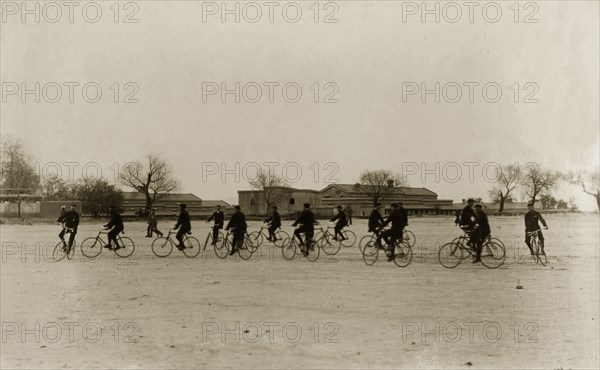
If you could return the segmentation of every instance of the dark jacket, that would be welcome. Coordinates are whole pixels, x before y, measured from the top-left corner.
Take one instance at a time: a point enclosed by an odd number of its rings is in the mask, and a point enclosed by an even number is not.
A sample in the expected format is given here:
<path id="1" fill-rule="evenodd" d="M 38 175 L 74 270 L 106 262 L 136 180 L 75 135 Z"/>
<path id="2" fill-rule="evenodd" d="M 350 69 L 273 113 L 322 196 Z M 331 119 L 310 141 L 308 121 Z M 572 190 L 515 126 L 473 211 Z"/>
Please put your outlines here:
<path id="1" fill-rule="evenodd" d="M 468 226 L 472 227 L 474 224 L 474 220 L 476 220 L 477 216 L 476 217 L 475 212 L 472 207 L 468 206 L 465 206 L 462 211 L 461 214 L 459 225 L 462 226 Z"/>
<path id="2" fill-rule="evenodd" d="M 277 228 L 281 226 L 281 221 L 279 213 L 276 211 L 274 211 L 272 215 L 272 216 L 264 221 L 270 224 L 270 226 Z"/>
<path id="3" fill-rule="evenodd" d="M 540 220 L 544 227 L 548 227 L 547 226 L 546 222 L 540 213 L 534 210 L 533 211 L 529 211 L 525 214 L 524 218 L 526 230 L 528 232 L 529 232 L 541 229 L 540 228 L 538 221 L 539 222 Z"/>
<path id="4" fill-rule="evenodd" d="M 339 227 L 344 227 L 348 225 L 348 223 L 346 215 L 344 211 L 343 210 L 339 210 L 341 211 L 338 211 L 337 215 L 330 220 L 332 222 L 337 220 L 336 226 Z"/>
<path id="5" fill-rule="evenodd" d="M 376 230 L 381 227 L 384 221 L 379 211 L 375 209 L 373 209 L 369 217 L 368 226 L 368 231 L 371 232 Z"/>
<path id="6" fill-rule="evenodd" d="M 188 214 L 187 210 L 182 210 L 179 215 L 176 225 L 175 225 L 174 229 L 178 229 L 180 226 L 182 230 L 186 231 L 190 231 L 191 229 L 191 225 L 189 213 Z"/>
<path id="7" fill-rule="evenodd" d="M 293 224 L 293 226 L 297 226 L 298 224 L 302 224 L 306 230 L 311 231 L 309 230 L 314 230 L 314 226 L 316 222 L 314 215 L 309 209 L 304 209 L 300 214 L 297 219 Z"/>
<path id="8" fill-rule="evenodd" d="M 384 227 L 391 223 L 391 230 L 395 233 L 399 235 L 402 231 L 407 222 L 406 216 L 398 209 L 391 211 L 388 217 L 384 222 L 381 227 Z"/>
<path id="9" fill-rule="evenodd" d="M 156 216 L 154 212 L 152 212 L 149 214 L 149 218 L 147 223 L 152 226 L 156 226 L 157 224 L 157 220 Z"/>
<path id="10" fill-rule="evenodd" d="M 403 226 L 404 227 L 408 225 L 408 213 L 404 207 L 399 207 L 398 209 L 403 216 L 405 222 Z"/>
<path id="11" fill-rule="evenodd" d="M 224 224 L 224 215 L 223 211 L 215 211 L 210 217 L 208 220 L 209 223 L 214 217 L 214 224 L 220 228 L 222 228 Z"/>
<path id="12" fill-rule="evenodd" d="M 64 223 L 65 227 L 77 230 L 79 223 L 79 214 L 75 211 L 71 211 L 71 210 L 66 212 L 66 213 L 59 217 L 58 222 L 60 223 Z"/>
<path id="13" fill-rule="evenodd" d="M 486 212 L 480 211 L 478 215 L 476 216 L 477 218 L 476 222 L 478 226 L 477 225 L 476 231 L 475 231 L 479 239 L 484 239 L 488 236 L 490 235 L 491 231 Z"/>
<path id="14" fill-rule="evenodd" d="M 117 212 L 116 211 L 111 214 L 111 218 L 109 223 L 103 226 L 109 229 L 113 228 L 116 230 L 124 230 L 124 227 L 121 215 Z"/>
<path id="15" fill-rule="evenodd" d="M 235 228 L 237 233 L 239 231 L 244 231 L 247 229 L 247 225 L 244 212 L 239 211 L 235 211 L 237 212 L 234 212 L 229 221 L 226 227 L 226 230 L 229 230 L 231 228 Z"/>

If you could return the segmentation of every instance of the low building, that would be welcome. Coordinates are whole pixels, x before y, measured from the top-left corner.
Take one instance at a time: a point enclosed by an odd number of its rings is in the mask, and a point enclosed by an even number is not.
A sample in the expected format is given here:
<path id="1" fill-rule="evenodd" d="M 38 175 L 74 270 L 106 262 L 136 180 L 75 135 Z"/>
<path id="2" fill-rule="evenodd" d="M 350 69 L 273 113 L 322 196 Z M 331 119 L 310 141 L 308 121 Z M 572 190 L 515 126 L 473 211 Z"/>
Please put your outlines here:
<path id="1" fill-rule="evenodd" d="M 390 203 L 402 203 L 409 215 L 427 215 L 454 214 L 456 209 L 453 205 L 452 200 L 438 199 L 438 195 L 434 192 L 425 188 L 403 187 L 397 187 L 390 185 L 393 189 L 382 202 L 387 215 L 390 211 Z M 365 190 L 364 185 L 358 184 L 332 184 L 320 191 L 321 199 L 320 206 L 328 206 L 334 208 L 339 205 L 346 207 L 350 206 L 354 217 L 368 217 L 373 207 L 373 199 L 369 197 Z"/>
<path id="2" fill-rule="evenodd" d="M 277 205 L 280 215 L 295 216 L 303 209 L 303 203 L 309 203 L 314 213 L 319 217 L 329 217 L 334 214 L 335 209 L 339 204 L 345 208 L 350 206 L 354 217 L 368 217 L 373 207 L 373 200 L 366 194 L 361 184 L 332 184 L 319 191 L 308 189 L 298 189 L 286 187 L 277 187 L 269 188 L 270 196 L 270 204 Z M 385 213 L 389 213 L 390 203 L 395 202 L 402 202 L 410 215 L 434 214 L 454 214 L 457 208 L 453 205 L 452 200 L 438 199 L 437 193 L 425 188 L 399 187 L 393 187 L 393 191 L 384 201 Z M 249 215 L 258 215 L 263 216 L 267 214 L 267 204 L 263 190 L 242 190 L 238 192 L 239 203 L 245 213 Z"/>
<path id="3" fill-rule="evenodd" d="M 168 194 L 153 203 L 153 207 L 158 217 L 166 217 L 177 216 L 179 212 L 179 203 L 185 203 L 190 216 L 209 216 L 215 209 L 216 205 L 221 205 L 223 211 L 230 214 L 234 208 L 229 204 L 221 200 L 204 200 L 191 193 L 175 193 Z M 146 202 L 144 194 L 137 192 L 122 192 L 123 198 L 121 207 L 123 216 L 135 216 L 144 212 Z"/>

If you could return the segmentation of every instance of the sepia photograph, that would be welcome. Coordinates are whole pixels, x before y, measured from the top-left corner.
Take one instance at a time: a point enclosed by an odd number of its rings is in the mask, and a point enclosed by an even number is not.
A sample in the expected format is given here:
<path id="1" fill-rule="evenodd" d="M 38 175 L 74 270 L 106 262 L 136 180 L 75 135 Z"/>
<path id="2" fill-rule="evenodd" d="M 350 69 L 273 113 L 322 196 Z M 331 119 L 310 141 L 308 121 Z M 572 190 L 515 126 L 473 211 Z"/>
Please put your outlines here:
<path id="1" fill-rule="evenodd" d="M 600 2 L 596 0 L 498 0 L 494 1 L 310 0 L 98 0 L 92 1 L 0 0 L 0 369 L 600 369 Z"/>

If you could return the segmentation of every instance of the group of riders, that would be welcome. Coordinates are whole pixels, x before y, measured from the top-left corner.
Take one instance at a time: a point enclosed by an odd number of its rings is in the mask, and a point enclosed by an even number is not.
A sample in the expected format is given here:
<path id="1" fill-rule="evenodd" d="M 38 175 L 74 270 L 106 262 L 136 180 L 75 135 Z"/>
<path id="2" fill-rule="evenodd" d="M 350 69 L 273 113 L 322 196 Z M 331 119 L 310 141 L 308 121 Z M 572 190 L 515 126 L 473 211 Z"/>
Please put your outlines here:
<path id="1" fill-rule="evenodd" d="M 391 203 L 391 211 L 385 221 L 380 212 L 382 203 L 375 203 L 368 220 L 368 231 L 377 235 L 375 246 L 382 249 L 382 238 L 389 248 L 388 261 L 394 261 L 396 243 L 402 240 L 404 229 L 408 224 L 408 214 L 401 203 Z M 470 235 L 468 244 L 477 251 L 473 263 L 480 262 L 483 243 L 490 235 L 490 227 L 488 218 L 481 204 L 475 204 L 474 199 L 468 199 L 467 204 L 456 216 L 455 224 Z M 314 226 L 318 224 L 308 202 L 304 203 L 302 211 L 292 225 L 296 228 L 293 236 L 298 239 L 304 256 L 308 256 L 313 247 Z M 70 249 L 74 241 L 80 219 L 74 203 L 68 211 L 63 205 L 57 223 L 62 224 L 63 228 L 59 235 L 65 250 Z M 225 230 L 233 234 L 232 246 L 230 254 L 233 255 L 243 243 L 247 228 L 246 218 L 239 205 L 236 205 Z M 546 222 L 540 213 L 534 210 L 534 203 L 528 203 L 528 212 L 524 215 L 525 227 L 525 241 L 532 255 L 531 233 L 537 230 L 541 251 L 544 255 L 544 238 L 539 223 L 540 221 L 547 230 Z M 124 231 L 123 219 L 115 206 L 109 206 L 110 221 L 102 227 L 107 231 L 108 243 L 105 247 L 111 250 L 122 248 L 117 241 L 117 236 Z M 180 204 L 180 212 L 176 223 L 172 228 L 177 231 L 176 238 L 178 242 L 177 249 L 182 250 L 186 248 L 183 241 L 186 234 L 191 234 L 191 223 L 186 204 Z M 347 215 L 342 206 L 337 206 L 337 213 L 329 222 L 335 222 L 333 240 L 346 240 L 341 230 L 349 224 Z M 206 222 L 214 221 L 212 232 L 212 244 L 217 243 L 220 230 L 224 227 L 225 215 L 219 204 Z M 273 206 L 271 216 L 263 221 L 268 224 L 268 240 L 272 242 L 276 240 L 276 231 L 282 226 L 281 219 L 276 206 Z M 163 236 L 157 227 L 158 222 L 153 209 L 149 217 L 146 237 L 152 237 L 153 233 Z M 63 238 L 70 232 L 68 243 Z M 388 229 L 383 229 L 390 224 Z M 301 234 L 305 235 L 304 241 Z"/>

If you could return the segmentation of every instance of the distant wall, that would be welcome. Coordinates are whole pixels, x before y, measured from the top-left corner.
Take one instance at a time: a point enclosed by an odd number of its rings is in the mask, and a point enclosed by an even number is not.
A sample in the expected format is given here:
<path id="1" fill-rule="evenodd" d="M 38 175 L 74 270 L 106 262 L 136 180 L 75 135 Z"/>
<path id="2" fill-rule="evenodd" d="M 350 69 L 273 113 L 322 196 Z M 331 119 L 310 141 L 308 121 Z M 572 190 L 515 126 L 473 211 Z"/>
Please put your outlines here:
<path id="1" fill-rule="evenodd" d="M 40 217 L 54 217 L 58 218 L 61 212 L 61 206 L 65 205 L 68 211 L 71 204 L 75 204 L 77 208 L 77 212 L 81 213 L 82 207 L 82 202 L 78 200 L 68 200 L 64 201 L 41 201 Z"/>
<path id="2" fill-rule="evenodd" d="M 40 212 L 41 204 L 41 200 L 33 201 L 23 200 L 21 203 L 21 217 L 32 217 L 39 216 Z M 0 216 L 11 217 L 18 217 L 18 201 L 0 201 Z"/>

